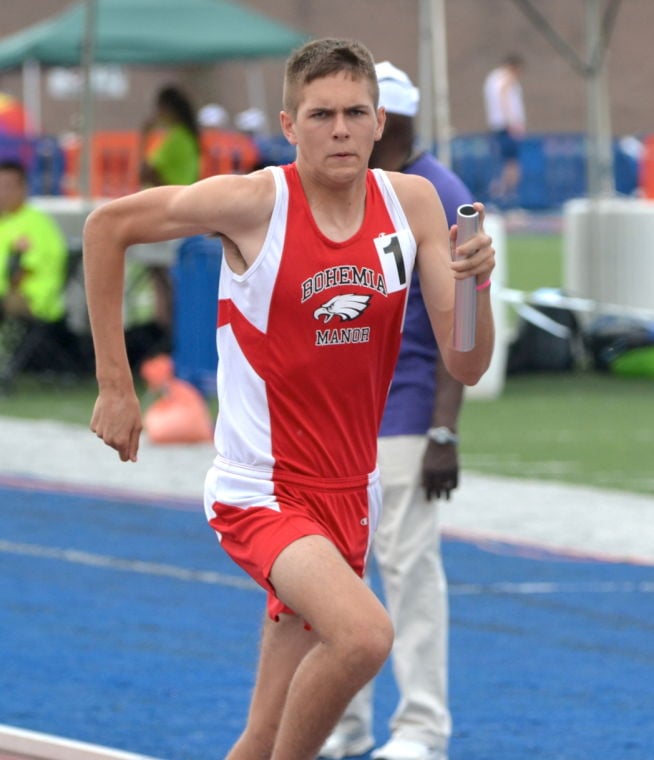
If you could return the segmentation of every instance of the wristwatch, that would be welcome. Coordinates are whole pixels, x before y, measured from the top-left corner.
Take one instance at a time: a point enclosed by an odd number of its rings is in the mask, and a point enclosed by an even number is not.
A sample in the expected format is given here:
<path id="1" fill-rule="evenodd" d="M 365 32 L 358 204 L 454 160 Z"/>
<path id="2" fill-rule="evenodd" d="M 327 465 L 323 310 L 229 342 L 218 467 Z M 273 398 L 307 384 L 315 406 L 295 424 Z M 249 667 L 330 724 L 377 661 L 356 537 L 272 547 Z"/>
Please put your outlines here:
<path id="1" fill-rule="evenodd" d="M 452 444 L 457 445 L 458 443 L 458 436 L 446 426 L 440 426 L 438 427 L 433 427 L 428 430 L 426 436 L 432 441 L 440 445 Z"/>

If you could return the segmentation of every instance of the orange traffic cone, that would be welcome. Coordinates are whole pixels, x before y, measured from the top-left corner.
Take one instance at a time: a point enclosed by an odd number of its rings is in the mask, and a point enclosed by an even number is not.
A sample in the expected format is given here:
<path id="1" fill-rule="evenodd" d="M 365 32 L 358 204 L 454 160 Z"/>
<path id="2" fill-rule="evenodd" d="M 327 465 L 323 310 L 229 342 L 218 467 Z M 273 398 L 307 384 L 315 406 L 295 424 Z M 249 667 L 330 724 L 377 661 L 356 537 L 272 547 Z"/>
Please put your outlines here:
<path id="1" fill-rule="evenodd" d="M 164 354 L 145 361 L 141 367 L 141 374 L 150 390 L 162 394 L 145 412 L 143 420 L 145 433 L 153 444 L 172 444 L 195 443 L 211 441 L 213 436 L 213 425 L 210 413 L 205 400 L 196 388 L 189 383 L 174 376 L 174 367 L 171 357 Z"/>

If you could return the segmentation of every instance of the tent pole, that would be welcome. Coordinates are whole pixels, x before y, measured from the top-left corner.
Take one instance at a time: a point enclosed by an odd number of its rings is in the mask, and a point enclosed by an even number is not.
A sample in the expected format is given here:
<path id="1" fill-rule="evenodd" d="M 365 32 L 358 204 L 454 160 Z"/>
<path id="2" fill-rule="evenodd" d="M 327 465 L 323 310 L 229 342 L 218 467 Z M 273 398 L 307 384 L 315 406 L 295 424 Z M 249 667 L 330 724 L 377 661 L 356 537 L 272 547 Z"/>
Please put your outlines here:
<path id="1" fill-rule="evenodd" d="M 85 199 L 90 198 L 91 189 L 90 185 L 91 161 L 91 145 L 94 128 L 93 119 L 93 99 L 92 72 L 95 54 L 97 27 L 97 0 L 85 0 L 85 23 L 81 54 L 81 65 L 83 80 L 81 112 L 82 116 L 81 133 L 81 151 L 79 184 L 81 196 Z"/>
<path id="2" fill-rule="evenodd" d="M 445 15 L 445 0 L 431 0 L 431 37 L 433 84 L 433 106 L 435 119 L 439 161 L 447 168 L 451 168 L 451 132 L 449 94 L 447 63 L 447 39 Z"/>
<path id="3" fill-rule="evenodd" d="M 432 69 L 430 4 L 432 0 L 419 0 L 419 18 L 418 37 L 419 41 L 418 56 L 418 85 L 420 92 L 420 108 L 418 116 L 418 139 L 420 147 L 425 150 L 432 151 L 434 142 L 432 96 Z"/>
<path id="4" fill-rule="evenodd" d="M 613 169 L 612 137 L 608 95 L 606 55 L 598 54 L 603 43 L 600 16 L 600 0 L 585 0 L 586 32 L 587 55 L 589 63 L 586 92 L 587 96 L 587 122 L 588 136 L 587 159 L 587 177 L 588 193 L 591 198 L 613 196 L 615 191 Z"/>
<path id="5" fill-rule="evenodd" d="M 28 59 L 23 62 L 22 71 L 23 102 L 29 118 L 29 134 L 33 136 L 41 135 L 42 129 L 41 86 L 41 67 L 39 61 L 34 59 Z"/>
<path id="6" fill-rule="evenodd" d="M 267 115 L 267 102 L 264 75 L 261 63 L 257 62 L 247 62 L 245 66 L 246 76 L 246 84 L 248 96 L 248 105 L 260 108 Z"/>

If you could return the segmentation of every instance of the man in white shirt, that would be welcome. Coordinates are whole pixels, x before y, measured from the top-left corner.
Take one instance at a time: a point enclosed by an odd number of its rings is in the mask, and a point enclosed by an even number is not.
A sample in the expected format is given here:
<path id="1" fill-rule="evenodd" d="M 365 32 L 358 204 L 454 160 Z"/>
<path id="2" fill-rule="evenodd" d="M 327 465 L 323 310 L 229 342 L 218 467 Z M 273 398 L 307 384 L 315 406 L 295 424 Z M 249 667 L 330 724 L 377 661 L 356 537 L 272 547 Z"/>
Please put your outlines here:
<path id="1" fill-rule="evenodd" d="M 516 190 L 521 177 L 521 171 L 519 157 L 519 144 L 525 133 L 526 123 L 523 95 L 520 77 L 524 68 L 524 62 L 521 56 L 512 53 L 506 57 L 500 66 L 493 69 L 486 77 L 483 88 L 487 125 L 496 142 L 502 166 L 499 178 L 494 181 L 491 187 L 491 194 L 496 201 L 504 206 L 514 205 L 516 200 Z"/>

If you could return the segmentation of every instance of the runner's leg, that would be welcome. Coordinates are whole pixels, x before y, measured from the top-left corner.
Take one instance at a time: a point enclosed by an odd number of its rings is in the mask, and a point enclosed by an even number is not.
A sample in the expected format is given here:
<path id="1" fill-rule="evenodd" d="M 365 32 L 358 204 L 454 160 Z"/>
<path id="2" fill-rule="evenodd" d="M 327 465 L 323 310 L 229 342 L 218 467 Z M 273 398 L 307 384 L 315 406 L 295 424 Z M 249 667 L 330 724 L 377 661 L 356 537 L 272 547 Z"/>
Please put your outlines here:
<path id="1" fill-rule="evenodd" d="M 332 544 L 325 537 L 312 535 L 297 540 L 283 550 L 273 565 L 270 578 L 279 598 L 299 614 L 294 623 L 283 617 L 279 624 L 270 623 L 265 626 L 259 674 L 247 730 L 229 756 L 229 760 L 252 760 L 256 757 L 263 757 L 274 729 L 279 724 L 271 760 L 314 760 L 323 742 L 356 692 L 376 674 L 388 655 L 392 642 L 392 628 L 386 611 L 366 584 L 355 574 Z M 298 646 L 302 619 L 308 621 L 315 633 L 304 632 L 310 642 L 305 646 Z M 262 754 L 243 754 L 241 749 L 250 751 L 255 745 Z M 284 693 L 286 698 L 280 711 Z"/>

